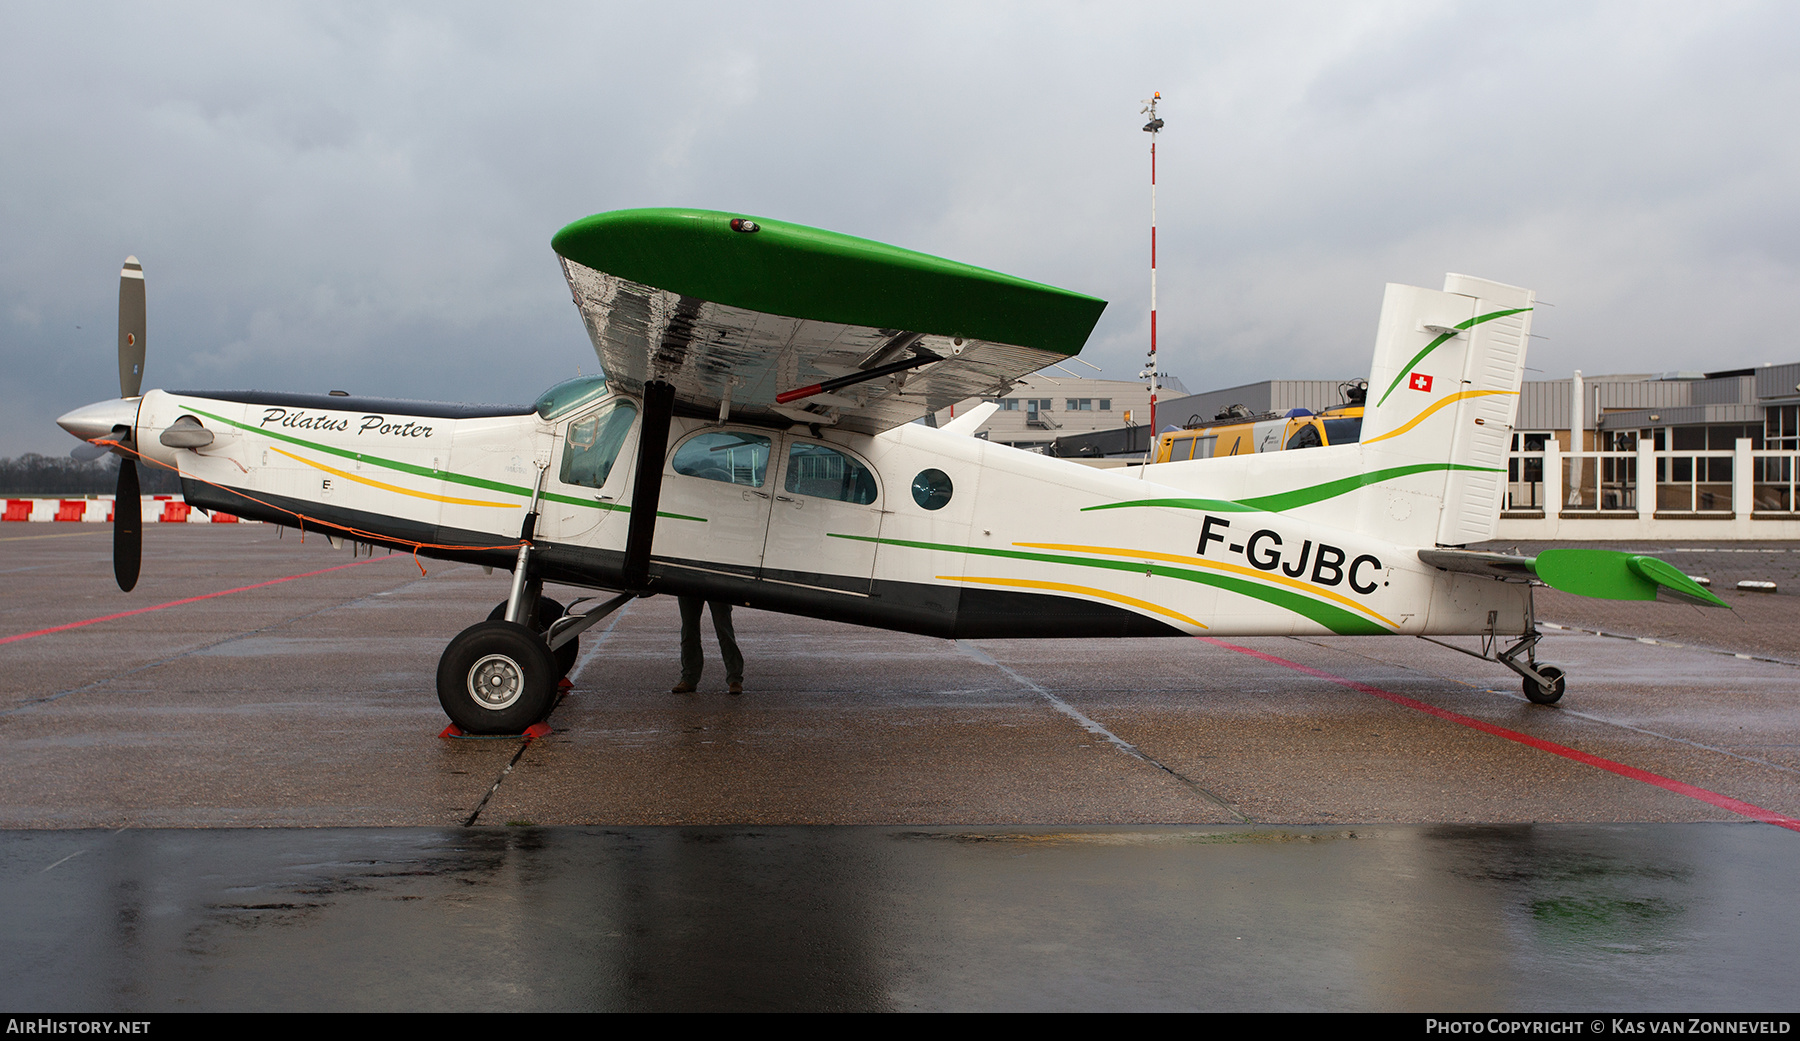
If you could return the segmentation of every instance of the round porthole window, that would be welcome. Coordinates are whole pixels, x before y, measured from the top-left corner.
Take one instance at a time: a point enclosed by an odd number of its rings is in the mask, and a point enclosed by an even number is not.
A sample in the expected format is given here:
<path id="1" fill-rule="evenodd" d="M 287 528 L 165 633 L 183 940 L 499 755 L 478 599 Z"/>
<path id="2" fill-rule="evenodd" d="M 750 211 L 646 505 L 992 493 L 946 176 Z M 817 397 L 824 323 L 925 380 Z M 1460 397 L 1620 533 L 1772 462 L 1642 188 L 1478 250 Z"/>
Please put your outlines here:
<path id="1" fill-rule="evenodd" d="M 912 495 L 919 506 L 927 510 L 938 510 L 949 502 L 954 491 L 950 477 L 943 471 L 934 468 L 922 471 L 912 481 Z"/>

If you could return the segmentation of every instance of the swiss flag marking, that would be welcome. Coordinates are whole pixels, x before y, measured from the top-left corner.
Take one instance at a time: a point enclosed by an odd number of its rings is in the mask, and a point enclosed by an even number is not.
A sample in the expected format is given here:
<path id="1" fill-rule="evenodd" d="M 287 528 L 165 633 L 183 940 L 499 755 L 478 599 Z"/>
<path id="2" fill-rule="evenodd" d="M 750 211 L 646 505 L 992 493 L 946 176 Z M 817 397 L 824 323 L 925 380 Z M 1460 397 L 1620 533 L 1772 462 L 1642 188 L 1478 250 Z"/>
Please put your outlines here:
<path id="1" fill-rule="evenodd" d="M 1410 376 L 1408 385 L 1411 389 L 1428 392 L 1432 389 L 1432 377 L 1426 374 L 1414 372 Z"/>

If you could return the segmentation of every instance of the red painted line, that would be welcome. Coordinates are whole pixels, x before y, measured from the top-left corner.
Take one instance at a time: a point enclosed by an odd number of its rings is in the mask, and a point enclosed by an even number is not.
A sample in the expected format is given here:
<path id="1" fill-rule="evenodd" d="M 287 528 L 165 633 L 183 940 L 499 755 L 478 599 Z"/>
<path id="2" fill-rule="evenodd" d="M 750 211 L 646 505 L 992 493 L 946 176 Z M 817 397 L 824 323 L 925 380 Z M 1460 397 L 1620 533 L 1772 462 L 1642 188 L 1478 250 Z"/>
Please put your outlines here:
<path id="1" fill-rule="evenodd" d="M 1800 832 L 1800 820 L 1731 797 L 1559 744 L 1433 706 L 1426 703 L 1259 651 L 1207 637 L 1195 637 L 1205 642 L 1315 677 L 1511 741 L 1692 798 L 1745 817 Z"/>
<path id="2" fill-rule="evenodd" d="M 393 558 L 381 557 L 366 559 L 350 563 L 212 593 L 186 598 L 157 605 L 94 618 L 1 638 L 0 645 L 34 637 L 183 605 L 239 592 L 251 590 Z"/>

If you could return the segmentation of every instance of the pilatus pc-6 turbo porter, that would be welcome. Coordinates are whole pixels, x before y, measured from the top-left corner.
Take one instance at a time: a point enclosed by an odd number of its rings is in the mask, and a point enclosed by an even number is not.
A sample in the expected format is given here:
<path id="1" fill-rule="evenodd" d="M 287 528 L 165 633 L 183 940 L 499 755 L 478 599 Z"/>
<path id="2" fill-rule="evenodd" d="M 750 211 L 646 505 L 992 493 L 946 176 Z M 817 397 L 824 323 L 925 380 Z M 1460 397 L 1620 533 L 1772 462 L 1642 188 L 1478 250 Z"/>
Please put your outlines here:
<path id="1" fill-rule="evenodd" d="M 1383 304 L 1360 443 L 1103 471 L 972 437 L 995 406 L 987 403 L 939 428 L 912 422 L 966 398 L 1003 396 L 1018 378 L 1078 353 L 1106 305 L 1102 300 L 891 246 L 792 224 L 709 211 L 658 209 L 603 213 L 566 226 L 551 241 L 605 374 L 557 383 L 531 407 L 479 406 L 282 393 L 139 390 L 144 345 L 142 271 L 128 262 L 121 289 L 121 398 L 69 412 L 61 426 L 122 455 L 114 565 L 123 589 L 135 583 L 140 553 L 135 459 L 176 469 L 192 506 L 512 571 L 509 599 L 449 642 L 437 670 L 438 695 L 450 719 L 468 733 L 515 733 L 548 714 L 583 631 L 636 595 L 672 593 L 947 638 L 1335 635 L 1479 635 L 1483 656 L 1518 672 L 1532 701 L 1556 702 L 1566 679 L 1535 659 L 1534 584 L 1612 598 L 1724 603 L 1663 561 L 1624 553 L 1557 549 L 1532 558 L 1464 550 L 1495 533 L 1534 299 L 1531 291 L 1452 273 L 1439 291 L 1390 284 Z M 567 610 L 539 594 L 545 580 L 613 593 Z"/>

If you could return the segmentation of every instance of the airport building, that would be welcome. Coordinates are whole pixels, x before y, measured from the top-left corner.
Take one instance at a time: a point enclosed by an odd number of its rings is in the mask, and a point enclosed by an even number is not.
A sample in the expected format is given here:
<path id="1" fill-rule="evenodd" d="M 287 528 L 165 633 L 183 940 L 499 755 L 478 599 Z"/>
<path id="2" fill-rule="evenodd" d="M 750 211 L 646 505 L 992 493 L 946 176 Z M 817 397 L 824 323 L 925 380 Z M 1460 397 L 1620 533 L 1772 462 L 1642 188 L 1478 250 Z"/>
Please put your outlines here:
<path id="1" fill-rule="evenodd" d="M 1045 452 L 1056 439 L 1118 429 L 1145 427 L 1147 433 L 1149 392 L 1146 382 L 1089 379 L 1040 371 L 1022 378 L 1004 397 L 969 398 L 937 413 L 934 418 L 939 426 L 987 400 L 1001 405 L 975 436 L 1030 451 Z M 1163 397 L 1188 395 L 1179 380 L 1165 375 Z"/>
<path id="2" fill-rule="evenodd" d="M 1729 371 L 1613 375 L 1526 381 L 1522 387 L 1509 470 L 1509 492 L 1498 536 L 1504 539 L 1800 539 L 1800 362 Z M 1143 458 L 1151 437 L 1144 423 L 1123 423 L 1123 409 L 1147 419 L 1147 389 L 1130 382 L 1062 380 L 1124 389 L 1109 392 L 1109 412 L 1039 411 L 1080 425 L 1024 427 L 1004 410 L 985 428 L 990 439 L 1066 458 L 1124 463 Z M 1177 392 L 1159 401 L 1157 423 L 1164 431 L 1210 420 L 1236 405 L 1252 413 L 1318 411 L 1345 403 L 1346 380 L 1271 380 L 1189 395 Z"/>

